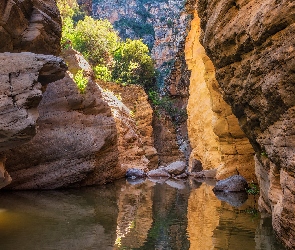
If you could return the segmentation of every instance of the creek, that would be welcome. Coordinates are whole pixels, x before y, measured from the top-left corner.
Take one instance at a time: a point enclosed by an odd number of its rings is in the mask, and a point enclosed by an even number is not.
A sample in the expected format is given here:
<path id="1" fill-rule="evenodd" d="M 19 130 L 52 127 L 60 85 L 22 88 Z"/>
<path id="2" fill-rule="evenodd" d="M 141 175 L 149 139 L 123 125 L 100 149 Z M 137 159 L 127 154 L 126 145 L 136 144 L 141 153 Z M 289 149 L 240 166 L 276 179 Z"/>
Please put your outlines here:
<path id="1" fill-rule="evenodd" d="M 257 197 L 250 196 L 243 205 L 232 202 L 236 207 L 218 199 L 211 190 L 214 183 L 197 182 L 196 180 L 176 181 L 169 180 L 164 183 L 156 183 L 150 180 L 130 184 L 125 180 L 121 180 L 103 186 L 78 189 L 51 191 L 25 191 L 11 192 L 1 191 L 0 212 L 0 250 L 7 250 L 75 250 L 94 249 L 98 250 L 119 249 L 128 249 L 165 250 L 171 249 L 184 250 L 188 249 L 197 250 L 222 249 L 235 250 L 279 250 L 283 249 L 276 240 L 271 225 L 271 219 L 263 217 L 257 210 Z"/>

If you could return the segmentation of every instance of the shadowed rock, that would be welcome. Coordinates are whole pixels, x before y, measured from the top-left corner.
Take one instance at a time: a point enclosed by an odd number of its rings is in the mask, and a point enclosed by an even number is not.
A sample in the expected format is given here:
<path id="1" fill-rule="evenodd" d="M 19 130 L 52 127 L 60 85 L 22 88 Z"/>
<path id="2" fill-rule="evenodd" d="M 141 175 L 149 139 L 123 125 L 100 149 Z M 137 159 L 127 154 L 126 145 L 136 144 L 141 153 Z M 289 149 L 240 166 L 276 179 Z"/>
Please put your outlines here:
<path id="1" fill-rule="evenodd" d="M 246 201 L 248 199 L 248 195 L 247 192 L 243 191 L 244 192 L 215 192 L 215 195 L 219 200 L 224 201 L 231 205 L 231 206 L 238 207 L 242 206 Z"/>
<path id="2" fill-rule="evenodd" d="M 129 169 L 128 169 L 126 173 L 126 178 L 130 179 L 143 178 L 146 176 L 146 172 L 145 174 L 144 170 L 140 169 L 136 169 L 133 168 Z"/>
<path id="3" fill-rule="evenodd" d="M 248 186 L 247 182 L 245 178 L 239 175 L 235 175 L 223 180 L 218 181 L 213 189 L 214 192 L 222 191 L 225 192 L 236 192 L 245 191 Z"/>

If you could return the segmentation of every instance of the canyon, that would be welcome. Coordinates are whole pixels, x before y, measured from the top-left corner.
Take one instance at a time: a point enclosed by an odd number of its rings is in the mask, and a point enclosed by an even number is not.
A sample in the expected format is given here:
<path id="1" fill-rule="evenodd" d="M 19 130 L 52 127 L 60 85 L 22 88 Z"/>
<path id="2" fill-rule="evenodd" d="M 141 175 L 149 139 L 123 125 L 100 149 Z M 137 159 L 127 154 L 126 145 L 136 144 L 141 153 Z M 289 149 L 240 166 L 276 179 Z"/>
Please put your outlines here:
<path id="1" fill-rule="evenodd" d="M 230 1 L 222 0 L 193 0 L 185 2 L 165 1 L 158 4 L 153 1 L 134 1 L 129 5 L 124 1 L 118 5 L 113 1 L 103 4 L 96 0 L 91 7 L 87 1 L 81 1 L 94 16 L 105 17 L 112 10 L 111 20 L 121 28 L 122 37 L 144 38 L 151 48 L 156 64 L 161 73 L 160 88 L 173 98 L 177 109 L 187 109 L 188 120 L 175 129 L 169 119 L 155 116 L 144 90 L 138 86 L 124 87 L 111 83 L 95 82 L 91 67 L 79 53 L 70 49 L 61 53 L 60 43 L 61 33 L 61 21 L 55 1 L 29 0 L 9 0 L 0 3 L 0 33 L 3 38 L 0 42 L 0 186 L 9 189 L 50 189 L 104 184 L 123 177 L 129 167 L 144 169 L 146 171 L 157 168 L 159 163 L 165 165 L 184 156 L 180 153 L 178 131 L 187 134 L 192 151 L 188 156 L 188 170 L 216 170 L 216 179 L 222 179 L 235 174 L 243 175 L 249 182 L 258 182 L 260 189 L 259 208 L 261 212 L 272 216 L 272 225 L 277 235 L 288 249 L 295 248 L 294 200 L 295 134 L 294 43 L 295 3 L 288 1 L 261 0 L 257 1 L 245 0 Z M 81 69 L 89 80 L 85 94 L 79 92 L 72 76 Z M 140 37 L 134 31 L 142 21 L 148 25 Z M 162 143 L 166 141 L 172 141 L 168 148 Z M 167 15 L 158 9 L 169 10 Z M 194 197 L 195 203 L 202 197 Z"/>

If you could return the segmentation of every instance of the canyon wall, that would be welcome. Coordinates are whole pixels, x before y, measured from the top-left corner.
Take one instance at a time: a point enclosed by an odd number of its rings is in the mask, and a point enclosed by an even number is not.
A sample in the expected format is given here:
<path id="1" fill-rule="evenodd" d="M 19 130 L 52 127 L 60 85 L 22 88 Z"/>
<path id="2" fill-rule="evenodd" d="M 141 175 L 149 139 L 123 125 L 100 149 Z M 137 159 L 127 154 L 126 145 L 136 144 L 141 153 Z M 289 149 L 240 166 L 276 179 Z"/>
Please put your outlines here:
<path id="1" fill-rule="evenodd" d="M 190 95 L 187 108 L 188 114 L 188 132 L 192 148 L 192 152 L 190 156 L 190 168 L 192 168 L 196 160 L 201 162 L 203 169 L 217 169 L 216 179 L 223 179 L 235 174 L 241 174 L 249 181 L 255 181 L 254 160 L 254 152 L 251 145 L 239 126 L 238 120 L 233 114 L 229 105 L 223 100 L 219 85 L 215 77 L 215 68 L 199 41 L 201 31 L 200 26 L 200 20 L 196 11 L 193 20 L 191 23 L 191 29 L 187 37 L 185 53 L 188 66 L 191 72 L 189 91 Z"/>
<path id="2" fill-rule="evenodd" d="M 0 3 L 0 34 L 1 38 L 0 45 L 0 119 L 0 187 L 4 187 L 11 182 L 11 178 L 5 168 L 6 155 L 4 151 L 10 148 L 16 147 L 30 140 L 36 133 L 36 121 L 38 117 L 37 107 L 42 98 L 42 93 L 46 88 L 47 84 L 55 81 L 64 77 L 66 69 L 65 63 L 59 58 L 51 55 L 57 55 L 60 50 L 61 22 L 58 10 L 54 2 L 46 1 L 48 2 L 34 0 L 18 1 L 7 0 Z M 15 52 L 29 51 L 37 53 L 49 54 L 44 55 L 25 52 L 21 53 Z"/>
<path id="3" fill-rule="evenodd" d="M 61 21 L 55 1 L 28 1 L 6 1 L 0 4 L 3 13 L 1 25 L 1 31 L 5 30 L 10 36 L 4 37 L 1 51 L 17 52 L 26 51 L 30 52 L 0 54 L 0 77 L 1 89 L 0 114 L 1 118 L 0 127 L 0 186 L 12 189 L 51 189 L 65 187 L 76 187 L 97 184 L 102 184 L 124 176 L 126 171 L 119 157 L 120 153 L 118 139 L 121 135 L 117 130 L 117 123 L 110 107 L 101 94 L 101 89 L 93 80 L 93 73 L 90 66 L 80 54 L 72 50 L 63 51 L 62 56 L 68 65 L 69 72 L 64 61 L 50 54 L 59 54 L 60 50 Z M 145 168 L 150 163 L 157 164 L 156 151 L 151 145 L 145 145 L 147 151 L 139 150 L 141 154 L 134 150 L 133 155 L 137 154 L 141 157 L 143 151 L 148 158 L 140 167 Z M 84 94 L 79 90 L 72 76 L 82 69 L 85 76 L 88 80 L 88 84 Z M 150 109 L 150 123 L 152 122 L 152 110 Z M 16 22 L 14 27 L 10 25 L 12 21 Z M 19 30 L 17 34 L 12 29 Z M 43 53 L 48 55 L 38 54 L 34 53 Z"/>
<path id="4" fill-rule="evenodd" d="M 47 54 L 58 55 L 60 51 L 61 25 L 61 21 L 58 9 L 56 5 L 55 1 L 29 0 L 3 0 L 0 4 L 0 35 L 1 39 L 0 44 L 0 52 L 19 52 L 28 51 L 41 54 Z"/>
<path id="5" fill-rule="evenodd" d="M 279 1 L 269 0 L 252 1 L 248 0 L 233 1 L 217 0 L 210 1 L 198 0 L 197 10 L 201 20 L 200 25 L 202 29 L 200 40 L 208 56 L 212 61 L 216 71 L 216 78 L 222 91 L 224 99 L 231 107 L 234 114 L 238 119 L 241 127 L 248 138 L 256 153 L 256 172 L 260 187 L 260 197 L 259 201 L 260 209 L 272 213 L 273 219 L 273 226 L 277 234 L 287 247 L 291 249 L 295 248 L 294 211 L 295 145 L 295 132 L 294 128 L 295 114 L 295 86 L 294 82 L 295 46 L 294 34 L 295 28 L 295 2 L 286 0 Z"/>

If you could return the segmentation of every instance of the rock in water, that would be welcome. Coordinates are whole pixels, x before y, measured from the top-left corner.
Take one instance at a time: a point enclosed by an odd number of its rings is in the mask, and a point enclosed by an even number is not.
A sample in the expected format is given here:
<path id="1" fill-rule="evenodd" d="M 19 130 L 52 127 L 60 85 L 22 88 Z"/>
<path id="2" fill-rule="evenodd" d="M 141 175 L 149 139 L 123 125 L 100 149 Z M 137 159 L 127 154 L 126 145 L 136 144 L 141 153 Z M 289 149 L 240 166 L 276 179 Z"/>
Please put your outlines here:
<path id="1" fill-rule="evenodd" d="M 182 161 L 176 161 L 172 163 L 168 165 L 168 166 L 164 168 L 166 172 L 167 171 L 170 175 L 174 174 L 172 175 L 178 175 L 182 174 L 185 170 L 186 166 L 186 163 Z"/>
<path id="2" fill-rule="evenodd" d="M 131 179 L 140 178 L 144 178 L 146 176 L 146 172 L 145 174 L 144 170 L 140 169 L 131 168 L 127 170 L 126 173 L 126 178 L 133 178 Z"/>
<path id="3" fill-rule="evenodd" d="M 243 191 L 244 192 L 216 192 L 215 194 L 216 196 L 219 200 L 227 202 L 229 204 L 234 207 L 239 207 L 243 205 L 246 201 L 248 199 L 248 195 L 247 192 Z"/>
<path id="4" fill-rule="evenodd" d="M 218 191 L 229 192 L 235 192 L 246 191 L 246 189 L 248 186 L 247 182 L 245 178 L 239 175 L 235 175 L 226 179 L 218 181 L 213 189 L 214 192 Z"/>
<path id="5" fill-rule="evenodd" d="M 147 176 L 150 177 L 164 177 L 169 178 L 171 177 L 169 173 L 164 169 L 154 169 L 156 170 L 152 170 L 147 173 Z"/>

